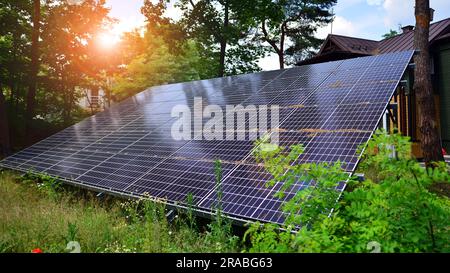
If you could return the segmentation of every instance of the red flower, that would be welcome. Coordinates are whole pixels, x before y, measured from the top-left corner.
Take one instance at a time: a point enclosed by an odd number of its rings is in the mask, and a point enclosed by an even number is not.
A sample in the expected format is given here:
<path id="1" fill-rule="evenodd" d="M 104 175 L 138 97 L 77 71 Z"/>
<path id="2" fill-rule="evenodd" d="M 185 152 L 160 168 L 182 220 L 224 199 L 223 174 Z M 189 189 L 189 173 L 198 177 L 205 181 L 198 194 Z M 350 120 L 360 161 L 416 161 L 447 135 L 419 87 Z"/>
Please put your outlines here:
<path id="1" fill-rule="evenodd" d="M 443 155 L 447 155 L 447 153 L 445 149 L 443 147 L 442 150 Z"/>
<path id="2" fill-rule="evenodd" d="M 44 252 L 39 248 L 35 248 L 37 249 L 33 249 L 32 252 L 33 253 L 38 253 L 39 254 Z"/>

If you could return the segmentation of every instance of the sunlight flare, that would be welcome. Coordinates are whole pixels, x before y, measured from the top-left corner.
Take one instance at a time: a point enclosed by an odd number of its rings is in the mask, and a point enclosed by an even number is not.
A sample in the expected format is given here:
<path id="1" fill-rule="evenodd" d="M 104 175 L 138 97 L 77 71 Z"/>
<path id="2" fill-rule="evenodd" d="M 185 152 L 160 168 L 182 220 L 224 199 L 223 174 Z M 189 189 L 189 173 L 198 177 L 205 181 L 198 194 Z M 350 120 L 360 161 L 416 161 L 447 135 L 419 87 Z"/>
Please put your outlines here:
<path id="1" fill-rule="evenodd" d="M 116 35 L 111 31 L 106 31 L 98 34 L 97 39 L 98 44 L 103 48 L 111 48 L 115 46 L 119 41 L 120 40 L 120 36 Z"/>

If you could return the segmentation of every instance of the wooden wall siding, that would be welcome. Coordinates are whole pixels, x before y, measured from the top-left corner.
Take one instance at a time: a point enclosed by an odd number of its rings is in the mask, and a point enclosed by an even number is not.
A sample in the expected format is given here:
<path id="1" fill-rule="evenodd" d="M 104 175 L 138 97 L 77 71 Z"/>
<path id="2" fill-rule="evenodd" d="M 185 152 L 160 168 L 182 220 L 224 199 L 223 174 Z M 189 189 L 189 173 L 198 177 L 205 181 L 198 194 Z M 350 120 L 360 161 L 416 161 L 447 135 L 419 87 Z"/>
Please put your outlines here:
<path id="1" fill-rule="evenodd" d="M 441 47 L 439 51 L 438 78 L 438 85 L 440 97 L 440 105 L 441 127 L 443 145 L 446 150 L 450 152 L 450 43 Z"/>

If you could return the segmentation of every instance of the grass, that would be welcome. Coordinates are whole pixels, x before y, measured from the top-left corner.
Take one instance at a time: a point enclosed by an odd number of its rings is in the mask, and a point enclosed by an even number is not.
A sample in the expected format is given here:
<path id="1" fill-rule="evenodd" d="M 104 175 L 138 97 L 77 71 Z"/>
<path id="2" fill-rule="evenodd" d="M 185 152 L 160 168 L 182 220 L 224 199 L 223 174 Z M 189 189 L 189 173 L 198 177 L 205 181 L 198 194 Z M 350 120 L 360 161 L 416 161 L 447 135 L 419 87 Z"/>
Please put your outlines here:
<path id="1" fill-rule="evenodd" d="M 21 177 L 17 174 L 8 171 L 0 172 L 0 252 L 9 252 L 28 253 L 37 248 L 47 253 L 56 253 L 67 252 L 66 247 L 69 241 L 79 241 L 82 253 L 105 252 L 144 252 L 148 253 L 195 252 L 240 252 L 239 239 L 232 234 L 230 223 L 221 219 L 219 223 L 215 221 L 208 225 L 202 227 L 193 221 L 190 213 L 178 214 L 173 222 L 169 224 L 165 216 L 167 210 L 161 205 L 156 205 L 152 202 L 143 200 L 127 201 L 110 198 L 101 201 L 91 193 L 75 189 L 62 187 L 58 182 L 47 177 Z"/>

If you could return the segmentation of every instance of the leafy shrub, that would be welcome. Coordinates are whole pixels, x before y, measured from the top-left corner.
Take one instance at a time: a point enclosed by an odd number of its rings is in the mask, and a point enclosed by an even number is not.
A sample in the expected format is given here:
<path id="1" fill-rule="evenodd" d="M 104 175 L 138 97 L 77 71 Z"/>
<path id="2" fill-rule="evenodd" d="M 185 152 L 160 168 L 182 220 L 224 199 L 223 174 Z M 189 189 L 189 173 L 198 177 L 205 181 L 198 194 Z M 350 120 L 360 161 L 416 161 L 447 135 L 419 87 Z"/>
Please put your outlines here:
<path id="1" fill-rule="evenodd" d="M 247 232 L 245 238 L 249 238 L 251 246 L 249 252 L 368 252 L 375 245 L 379 245 L 382 252 L 449 252 L 450 224 L 450 202 L 448 197 L 439 195 L 430 190 L 435 183 L 450 183 L 449 167 L 444 163 L 436 163 L 433 169 L 424 169 L 411 155 L 411 146 L 408 139 L 400 135 L 389 135 L 379 130 L 367 146 L 360 167 L 360 171 L 368 174 L 364 182 L 358 182 L 354 179 L 349 179 L 347 174 L 340 169 L 340 164 L 312 164 L 296 165 L 292 163 L 302 151 L 302 147 L 294 146 L 289 151 L 281 147 L 274 149 L 255 149 L 255 157 L 264 163 L 265 167 L 275 178 L 267 184 L 271 186 L 278 182 L 284 182 L 283 189 L 276 195 L 281 198 L 285 190 L 295 184 L 297 180 L 310 182 L 310 187 L 300 191 L 290 200 L 284 203 L 283 210 L 286 214 L 286 223 L 282 226 L 254 224 Z M 336 203 L 338 192 L 332 189 L 348 179 L 348 190 L 344 192 L 340 201 Z"/>

